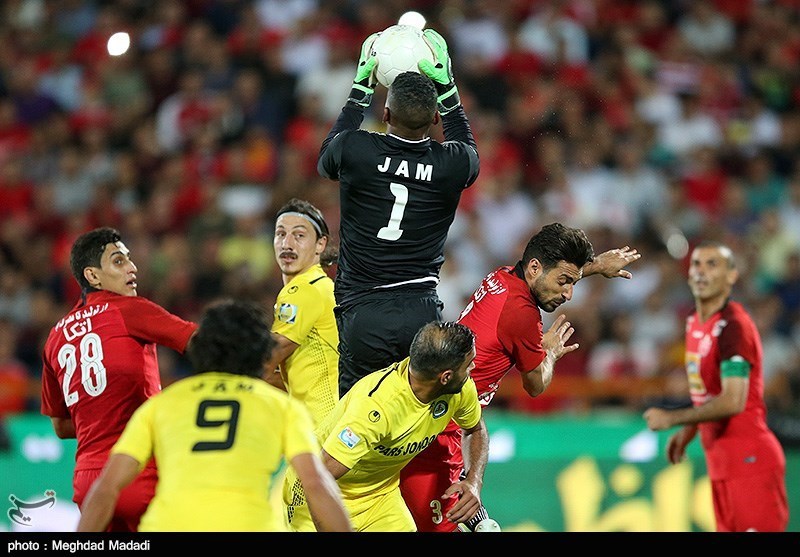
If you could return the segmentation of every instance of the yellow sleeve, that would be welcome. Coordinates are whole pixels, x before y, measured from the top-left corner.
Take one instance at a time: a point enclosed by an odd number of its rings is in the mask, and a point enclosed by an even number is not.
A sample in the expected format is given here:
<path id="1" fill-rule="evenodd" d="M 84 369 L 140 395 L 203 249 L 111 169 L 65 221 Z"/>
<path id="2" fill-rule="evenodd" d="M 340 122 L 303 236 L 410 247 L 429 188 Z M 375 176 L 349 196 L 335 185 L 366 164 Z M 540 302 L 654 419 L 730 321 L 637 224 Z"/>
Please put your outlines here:
<path id="1" fill-rule="evenodd" d="M 285 437 L 286 455 L 285 453 L 286 460 L 290 460 L 299 454 L 310 453 L 319 455 L 320 451 L 319 444 L 314 433 L 314 427 L 309 413 L 304 404 L 294 398 L 290 398 L 287 406 L 286 417 L 286 433 Z"/>
<path id="2" fill-rule="evenodd" d="M 154 439 L 153 433 L 155 408 L 157 403 L 158 395 L 146 401 L 136 410 L 127 424 L 123 432 L 111 450 L 111 454 L 125 454 L 134 458 L 139 464 L 140 471 L 150 459 L 153 453 Z"/>
<path id="3" fill-rule="evenodd" d="M 304 284 L 302 285 L 294 285 L 287 290 L 285 287 L 280 291 L 275 304 L 274 318 L 271 331 L 283 336 L 299 345 L 303 342 L 317 322 L 326 306 L 324 301 L 320 299 L 319 292 L 312 285 Z M 288 293 L 292 288 L 296 289 L 292 293 Z"/>
<path id="4" fill-rule="evenodd" d="M 460 403 L 453 416 L 454 421 L 463 429 L 470 429 L 474 427 L 479 423 L 481 416 L 481 407 L 478 398 L 476 386 L 473 379 L 471 377 L 465 384 L 461 392 Z"/>
<path id="5" fill-rule="evenodd" d="M 376 445 L 385 437 L 389 427 L 388 421 L 385 417 L 374 422 L 370 420 L 368 416 L 387 416 L 382 408 L 370 397 L 350 397 L 350 402 L 340 419 L 336 422 L 322 445 L 325 451 L 346 467 L 351 469 Z"/>

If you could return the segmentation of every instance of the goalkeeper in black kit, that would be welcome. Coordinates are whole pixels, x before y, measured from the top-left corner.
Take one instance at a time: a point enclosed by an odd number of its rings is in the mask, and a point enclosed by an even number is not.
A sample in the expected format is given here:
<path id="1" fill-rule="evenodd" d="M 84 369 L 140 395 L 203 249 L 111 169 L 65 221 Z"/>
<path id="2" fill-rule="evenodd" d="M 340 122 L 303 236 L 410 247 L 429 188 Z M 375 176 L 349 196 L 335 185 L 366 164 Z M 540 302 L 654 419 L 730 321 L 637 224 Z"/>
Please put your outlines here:
<path id="1" fill-rule="evenodd" d="M 334 288 L 339 339 L 339 390 L 342 397 L 360 377 L 408 357 L 412 338 L 425 323 L 442 320 L 442 304 L 436 292 L 447 234 L 456 214 L 462 191 L 475 182 L 479 172 L 478 150 L 453 80 L 447 43 L 434 29 L 423 31 L 435 54 L 435 64 L 424 60 L 418 64 L 422 73 L 401 72 L 389 88 L 382 119 L 387 127 L 386 134 L 359 129 L 374 92 L 376 59 L 371 48 L 378 32 L 365 39 L 351 93 L 336 122 L 323 142 L 318 162 L 319 174 L 339 182 L 341 214 L 339 259 Z M 430 138 L 430 131 L 441 119 L 445 141 L 440 143 Z"/>
<path id="2" fill-rule="evenodd" d="M 361 377 L 407 358 L 413 337 L 425 323 L 442 320 L 443 305 L 436 292 L 444 256 L 444 245 L 463 191 L 474 183 L 480 171 L 477 147 L 455 84 L 446 40 L 432 28 L 423 33 L 434 54 L 434 62 L 419 61 L 420 73 L 401 72 L 389 87 L 382 120 L 387 125 L 386 134 L 359 129 L 374 92 L 376 59 L 371 48 L 378 32 L 364 41 L 350 96 L 321 147 L 317 170 L 324 177 L 339 181 L 341 214 L 339 260 L 334 286 L 339 343 L 339 390 L 342 397 Z M 479 496 L 488 454 L 469 462 L 466 476 L 449 490 L 468 508 L 480 505 L 480 511 L 473 517 L 452 517 L 451 528 L 457 520 L 473 527 L 486 515 Z M 406 499 L 420 531 L 427 531 L 428 522 L 416 519 L 430 514 L 430 509 L 417 509 Z M 430 129 L 442 121 L 444 143 L 430 139 Z"/>

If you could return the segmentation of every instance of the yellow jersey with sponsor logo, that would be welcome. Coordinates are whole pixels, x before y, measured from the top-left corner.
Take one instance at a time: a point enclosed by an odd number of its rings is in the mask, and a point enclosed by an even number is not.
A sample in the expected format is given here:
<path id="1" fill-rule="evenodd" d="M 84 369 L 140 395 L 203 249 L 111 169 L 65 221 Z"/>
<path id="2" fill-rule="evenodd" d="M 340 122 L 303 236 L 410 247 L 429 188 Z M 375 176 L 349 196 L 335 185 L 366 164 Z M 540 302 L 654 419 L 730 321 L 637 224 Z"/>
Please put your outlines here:
<path id="1" fill-rule="evenodd" d="M 191 376 L 174 383 L 146 401 L 134 414 L 111 452 L 130 455 L 143 466 L 154 455 L 159 475 L 156 493 L 139 525 L 139 531 L 279 531 L 285 529 L 280 511 L 270 499 L 271 482 L 283 463 L 303 453 L 319 454 L 319 445 L 314 434 L 310 415 L 303 404 L 260 379 L 227 373 L 209 372 Z"/>
<path id="2" fill-rule="evenodd" d="M 335 303 L 332 281 L 320 265 L 314 265 L 304 272 L 296 276 L 280 290 L 276 300 L 272 332 L 282 335 L 299 346 L 280 366 L 282 376 L 290 394 L 305 403 L 316 426 L 330 412 L 339 399 L 338 376 L 338 330 L 333 310 Z"/>
<path id="3" fill-rule="evenodd" d="M 399 488 L 399 471 L 415 456 L 425 449 L 448 424 L 451 419 L 464 429 L 474 428 L 480 422 L 481 412 L 474 380 L 468 379 L 460 393 L 443 395 L 429 403 L 421 403 L 411 390 L 408 374 L 409 357 L 382 370 L 371 373 L 357 382 L 340 401 L 316 432 L 324 449 L 335 459 L 351 469 L 337 480 L 351 514 L 369 504 L 369 499 Z"/>

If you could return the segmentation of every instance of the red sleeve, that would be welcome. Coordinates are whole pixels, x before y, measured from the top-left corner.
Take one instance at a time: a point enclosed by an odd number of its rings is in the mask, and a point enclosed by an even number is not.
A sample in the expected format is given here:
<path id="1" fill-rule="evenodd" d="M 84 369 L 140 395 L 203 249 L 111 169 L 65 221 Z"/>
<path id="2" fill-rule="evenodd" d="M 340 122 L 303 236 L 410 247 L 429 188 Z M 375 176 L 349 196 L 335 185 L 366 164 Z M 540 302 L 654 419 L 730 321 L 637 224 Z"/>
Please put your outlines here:
<path id="1" fill-rule="evenodd" d="M 57 376 L 47 363 L 46 357 L 43 356 L 44 363 L 42 373 L 41 413 L 46 416 L 61 418 L 71 418 L 65 403 L 61 387 L 58 382 Z"/>
<path id="2" fill-rule="evenodd" d="M 520 305 L 518 297 L 509 297 L 499 317 L 497 334 L 498 339 L 505 349 L 511 356 L 514 364 L 520 372 L 526 373 L 538 367 L 546 355 L 541 345 L 542 334 L 542 321 L 538 308 L 527 303 Z"/>
<path id="3" fill-rule="evenodd" d="M 145 298 L 137 297 L 130 297 L 117 303 L 130 336 L 171 348 L 179 353 L 183 353 L 190 337 L 197 328 L 197 324 L 189 321 L 184 320 Z"/>
<path id="4" fill-rule="evenodd" d="M 737 315 L 727 321 L 728 322 L 721 331 L 718 340 L 718 345 L 720 361 L 728 360 L 735 356 L 740 356 L 754 367 L 757 362 L 755 343 L 751 335 L 752 328 L 747 323 L 743 322 L 741 316 Z"/>

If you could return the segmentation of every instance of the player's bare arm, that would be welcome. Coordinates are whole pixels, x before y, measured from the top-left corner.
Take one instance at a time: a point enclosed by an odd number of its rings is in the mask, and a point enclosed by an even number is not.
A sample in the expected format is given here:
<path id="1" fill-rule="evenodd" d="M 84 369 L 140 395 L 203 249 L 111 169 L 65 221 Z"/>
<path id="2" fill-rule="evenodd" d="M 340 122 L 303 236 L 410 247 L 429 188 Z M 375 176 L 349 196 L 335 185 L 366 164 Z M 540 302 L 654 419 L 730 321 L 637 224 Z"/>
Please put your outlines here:
<path id="1" fill-rule="evenodd" d="M 286 384 L 288 377 L 282 376 L 282 371 L 277 367 L 283 362 L 300 346 L 283 335 L 272 332 L 272 338 L 277 343 L 270 359 L 265 366 L 265 371 L 263 377 L 265 381 L 279 389 L 286 391 Z"/>
<path id="2" fill-rule="evenodd" d="M 655 431 L 667 429 L 679 425 L 689 425 L 728 418 L 741 412 L 745 407 L 749 385 L 749 379 L 741 377 L 724 377 L 722 381 L 722 390 L 720 394 L 702 405 L 695 407 L 676 409 L 649 408 L 644 412 L 643 416 L 647 423 L 649 429 Z"/>
<path id="3" fill-rule="evenodd" d="M 625 246 L 624 247 L 606 251 L 596 256 L 592 262 L 586 264 L 583 268 L 583 277 L 595 274 L 599 274 L 607 278 L 614 278 L 619 277 L 628 279 L 632 278 L 632 274 L 624 268 L 630 264 L 641 258 L 641 254 L 635 249 Z"/>
<path id="4" fill-rule="evenodd" d="M 71 439 L 76 438 L 76 432 L 72 420 L 68 418 L 63 418 L 51 417 L 53 428 L 58 438 L 63 439 Z"/>
<path id="5" fill-rule="evenodd" d="M 488 459 L 489 436 L 483 417 L 474 428 L 467 430 L 462 430 L 462 449 L 465 467 L 467 471 L 466 478 L 450 486 L 444 493 L 444 497 L 458 496 L 459 500 L 447 515 L 448 520 L 455 523 L 466 522 L 478 512 L 481 506 L 480 492 L 482 487 L 485 469 Z"/>
<path id="6" fill-rule="evenodd" d="M 341 463 L 333 457 L 323 449 L 322 452 L 322 461 L 324 465 L 334 478 L 338 480 L 342 476 L 351 469 Z"/>
<path id="7" fill-rule="evenodd" d="M 348 514 L 344 506 L 338 485 L 326 467 L 315 454 L 304 453 L 297 455 L 291 459 L 291 465 L 295 470 L 302 484 L 311 515 L 317 530 L 321 532 L 342 532 L 353 531 Z"/>

